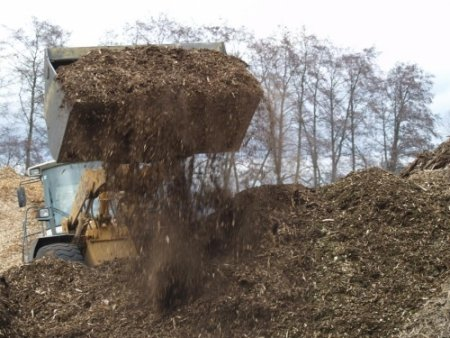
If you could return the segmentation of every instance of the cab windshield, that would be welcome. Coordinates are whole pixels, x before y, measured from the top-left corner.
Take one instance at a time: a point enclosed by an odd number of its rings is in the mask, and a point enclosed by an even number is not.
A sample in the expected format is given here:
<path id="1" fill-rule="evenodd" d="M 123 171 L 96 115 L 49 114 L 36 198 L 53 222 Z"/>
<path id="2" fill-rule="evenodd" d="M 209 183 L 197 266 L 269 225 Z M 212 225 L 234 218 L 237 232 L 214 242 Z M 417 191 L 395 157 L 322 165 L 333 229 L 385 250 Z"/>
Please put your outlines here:
<path id="1" fill-rule="evenodd" d="M 66 164 L 46 169 L 42 172 L 42 180 L 44 188 L 44 197 L 46 206 L 50 208 L 54 218 L 54 224 L 50 224 L 50 227 L 62 225 L 61 224 L 62 219 L 70 214 L 71 208 L 75 198 L 80 180 L 83 173 L 86 168 L 97 168 L 101 167 L 101 162 L 87 162 L 81 163 Z"/>

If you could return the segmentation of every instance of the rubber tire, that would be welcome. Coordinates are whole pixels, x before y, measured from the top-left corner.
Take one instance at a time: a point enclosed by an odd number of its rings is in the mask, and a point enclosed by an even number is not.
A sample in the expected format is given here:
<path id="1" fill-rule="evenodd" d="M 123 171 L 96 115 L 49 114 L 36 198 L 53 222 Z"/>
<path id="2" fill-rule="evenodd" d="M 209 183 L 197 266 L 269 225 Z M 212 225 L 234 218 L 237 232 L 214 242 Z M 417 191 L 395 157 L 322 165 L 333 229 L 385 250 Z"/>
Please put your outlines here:
<path id="1" fill-rule="evenodd" d="M 46 257 L 55 257 L 67 261 L 84 263 L 84 259 L 81 253 L 80 249 L 76 244 L 70 243 L 54 243 L 42 247 L 37 251 L 35 259 Z"/>

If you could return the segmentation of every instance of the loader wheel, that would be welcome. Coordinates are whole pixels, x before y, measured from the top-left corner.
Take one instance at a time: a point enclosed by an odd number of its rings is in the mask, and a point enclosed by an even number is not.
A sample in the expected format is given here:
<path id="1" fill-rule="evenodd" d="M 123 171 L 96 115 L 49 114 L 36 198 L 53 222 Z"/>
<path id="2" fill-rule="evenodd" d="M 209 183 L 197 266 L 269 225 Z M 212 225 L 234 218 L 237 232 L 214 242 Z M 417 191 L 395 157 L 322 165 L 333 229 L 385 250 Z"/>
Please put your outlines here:
<path id="1" fill-rule="evenodd" d="M 81 253 L 80 249 L 76 244 L 68 243 L 53 243 L 55 244 L 50 244 L 42 247 L 38 250 L 36 255 L 36 259 L 44 257 L 55 257 L 66 261 L 79 262 L 84 262 L 84 259 Z"/>

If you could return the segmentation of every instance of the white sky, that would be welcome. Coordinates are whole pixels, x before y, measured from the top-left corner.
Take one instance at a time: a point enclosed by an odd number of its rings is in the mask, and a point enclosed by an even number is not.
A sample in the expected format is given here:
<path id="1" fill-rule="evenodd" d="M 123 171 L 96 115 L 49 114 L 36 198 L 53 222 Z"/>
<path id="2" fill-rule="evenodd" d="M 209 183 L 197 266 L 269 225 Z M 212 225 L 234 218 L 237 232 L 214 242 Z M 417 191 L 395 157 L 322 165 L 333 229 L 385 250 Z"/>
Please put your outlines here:
<path id="1" fill-rule="evenodd" d="M 129 0 L 125 1 L 83 0 L 54 1 L 46 0 L 18 0 L 9 2 L 0 13 L 0 23 L 13 28 L 18 28 L 29 23 L 32 16 L 36 16 L 41 20 L 48 20 L 73 33 L 70 45 L 77 46 L 97 45 L 107 30 L 120 30 L 125 23 L 165 13 L 168 17 L 187 24 L 217 24 L 224 21 L 231 26 L 244 26 L 260 36 L 267 36 L 279 26 L 286 26 L 293 30 L 300 29 L 304 26 L 309 34 L 314 34 L 321 38 L 328 38 L 335 44 L 341 47 L 348 47 L 356 50 L 373 46 L 381 53 L 378 62 L 385 71 L 398 61 L 416 63 L 422 68 L 435 76 L 433 111 L 449 118 L 450 104 L 450 43 L 447 35 L 450 31 L 450 2 L 443 0 L 270 0 L 227 0 L 223 1 L 205 0 Z M 448 122 L 443 120 L 442 125 L 449 126 Z"/>

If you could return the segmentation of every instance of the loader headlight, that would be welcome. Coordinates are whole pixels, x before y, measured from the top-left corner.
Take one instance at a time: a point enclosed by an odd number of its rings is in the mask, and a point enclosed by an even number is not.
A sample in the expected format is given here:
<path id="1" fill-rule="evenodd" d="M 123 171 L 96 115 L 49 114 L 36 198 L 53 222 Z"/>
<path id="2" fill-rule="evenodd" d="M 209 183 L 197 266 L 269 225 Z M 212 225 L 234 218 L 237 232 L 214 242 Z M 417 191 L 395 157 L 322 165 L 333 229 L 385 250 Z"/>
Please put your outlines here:
<path id="1" fill-rule="evenodd" d="M 40 176 L 41 172 L 40 168 L 32 168 L 28 169 L 28 176 L 33 177 L 35 177 Z"/>
<path id="2" fill-rule="evenodd" d="M 37 219 L 40 221 L 48 221 L 50 218 L 50 212 L 49 208 L 42 208 L 38 210 Z"/>

